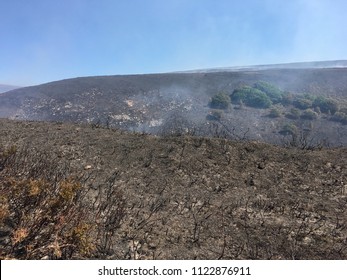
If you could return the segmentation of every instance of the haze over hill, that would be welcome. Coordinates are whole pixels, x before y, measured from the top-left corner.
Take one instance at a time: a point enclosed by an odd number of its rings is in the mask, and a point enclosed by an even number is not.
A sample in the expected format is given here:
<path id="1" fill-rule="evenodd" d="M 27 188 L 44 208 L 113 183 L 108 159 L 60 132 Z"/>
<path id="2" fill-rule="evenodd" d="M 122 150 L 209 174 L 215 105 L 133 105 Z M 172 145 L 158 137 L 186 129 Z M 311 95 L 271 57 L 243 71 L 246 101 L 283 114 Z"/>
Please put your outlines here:
<path id="1" fill-rule="evenodd" d="M 182 71 L 181 72 L 193 73 L 194 72 L 216 72 L 227 71 L 250 70 L 256 70 L 279 69 L 296 69 L 319 68 L 328 68 L 347 67 L 347 60 L 333 60 L 331 61 L 320 61 L 304 62 L 284 63 L 278 64 L 256 65 L 243 66 L 225 67 L 213 68 L 205 69 L 201 69 Z"/>
<path id="2" fill-rule="evenodd" d="M 2 93 L 8 91 L 13 90 L 20 87 L 17 86 L 9 85 L 0 84 L 0 93 Z"/>
<path id="3" fill-rule="evenodd" d="M 232 139 L 243 138 L 259 140 L 279 144 L 287 141 L 281 132 L 286 125 L 295 126 L 299 134 L 304 134 L 317 144 L 324 142 L 334 146 L 347 145 L 347 127 L 344 123 L 346 118 L 347 74 L 346 61 L 332 61 L 246 67 L 244 68 L 200 70 L 190 72 L 137 75 L 125 75 L 85 77 L 63 80 L 35 86 L 17 89 L 0 95 L 0 117 L 24 120 L 63 121 L 95 124 L 157 134 L 192 133 L 196 135 L 213 136 L 217 135 Z M 278 89 L 282 97 L 290 100 L 285 105 L 276 100 L 271 101 L 272 107 L 256 108 L 246 105 L 241 107 L 236 103 L 230 104 L 220 112 L 215 112 L 210 103 L 212 97 L 221 92 L 231 96 L 237 89 L 254 86 L 258 82 L 266 82 L 270 87 Z M 321 105 L 323 97 L 327 103 L 336 103 L 335 109 L 325 110 Z M 269 118 L 270 110 L 278 110 L 276 118 Z M 213 114 L 219 114 L 216 120 Z M 311 110 L 317 111 L 312 115 Z"/>

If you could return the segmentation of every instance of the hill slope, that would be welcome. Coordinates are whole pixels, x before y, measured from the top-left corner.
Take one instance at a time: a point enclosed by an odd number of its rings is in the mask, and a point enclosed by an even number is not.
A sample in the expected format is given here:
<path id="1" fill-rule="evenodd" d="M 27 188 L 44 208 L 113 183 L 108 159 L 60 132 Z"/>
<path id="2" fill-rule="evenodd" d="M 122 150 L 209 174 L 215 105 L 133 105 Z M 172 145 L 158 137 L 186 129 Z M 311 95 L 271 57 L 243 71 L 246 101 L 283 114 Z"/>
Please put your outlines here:
<path id="1" fill-rule="evenodd" d="M 64 80 L 36 86 L 23 88 L 0 94 L 0 117 L 8 117 L 13 119 L 55 121 L 64 121 L 84 123 L 94 123 L 131 130 L 149 132 L 160 135 L 163 131 L 172 131 L 172 126 L 181 126 L 181 132 L 194 130 L 197 135 L 210 135 L 216 124 L 218 129 L 227 128 L 223 133 L 227 134 L 229 138 L 236 138 L 227 131 L 233 131 L 239 137 L 247 132 L 247 138 L 279 144 L 284 141 L 280 131 L 286 124 L 291 123 L 297 126 L 302 131 L 312 130 L 310 137 L 318 143 L 326 141 L 332 146 L 347 145 L 347 126 L 339 123 L 329 121 L 333 116 L 324 113 L 314 120 L 294 120 L 284 117 L 290 113 L 290 108 L 280 108 L 282 113 L 280 118 L 272 119 L 265 117 L 270 114 L 268 109 L 243 108 L 246 110 L 235 110 L 232 105 L 229 111 L 224 112 L 221 124 L 208 119 L 211 110 L 208 106 L 212 96 L 221 91 L 231 94 L 234 90 L 245 85 L 251 86 L 258 81 L 265 81 L 277 87 L 284 92 L 289 92 L 295 96 L 304 93 L 314 96 L 323 96 L 336 99 L 344 108 L 347 113 L 347 68 L 305 68 L 301 63 L 299 68 L 280 68 L 268 69 L 260 67 L 254 70 L 244 70 L 217 72 L 185 73 L 176 73 L 140 75 L 87 77 Z"/>
<path id="2" fill-rule="evenodd" d="M 110 182 L 123 193 L 126 203 L 126 214 L 112 238 L 112 249 L 102 258 L 134 259 L 347 259 L 347 222 L 345 211 L 347 204 L 347 148 L 311 151 L 282 148 L 255 142 L 237 142 L 218 139 L 195 137 L 160 137 L 100 128 L 88 125 L 79 126 L 63 123 L 59 124 L 0 120 L 0 144 L 7 146 L 16 145 L 20 155 L 25 156 L 21 162 L 50 159 L 60 166 L 71 165 L 71 173 L 85 174 L 87 178 L 83 187 L 94 189 L 111 187 Z"/>

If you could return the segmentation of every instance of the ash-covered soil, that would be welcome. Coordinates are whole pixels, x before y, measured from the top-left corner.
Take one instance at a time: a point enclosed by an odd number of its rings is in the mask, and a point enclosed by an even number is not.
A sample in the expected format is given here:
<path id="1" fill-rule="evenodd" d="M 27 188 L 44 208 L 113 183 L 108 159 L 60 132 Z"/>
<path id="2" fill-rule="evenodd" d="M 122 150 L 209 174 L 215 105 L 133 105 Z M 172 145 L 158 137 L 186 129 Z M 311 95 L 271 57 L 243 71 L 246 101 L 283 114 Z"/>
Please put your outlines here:
<path id="1" fill-rule="evenodd" d="M 120 259 L 347 259 L 347 148 L 312 150 L 289 149 L 257 142 L 239 142 L 220 139 L 184 136 L 180 137 L 161 137 L 101 128 L 89 125 L 1 120 L 0 125 L 0 144 L 5 146 L 16 145 L 19 150 L 24 149 L 33 155 L 42 153 L 62 164 L 70 164 L 73 173 L 91 175 L 84 188 L 108 187 L 100 185 L 113 175 L 114 182 L 123 192 L 126 202 L 126 214 L 114 237 L 114 250 L 107 258 Z"/>

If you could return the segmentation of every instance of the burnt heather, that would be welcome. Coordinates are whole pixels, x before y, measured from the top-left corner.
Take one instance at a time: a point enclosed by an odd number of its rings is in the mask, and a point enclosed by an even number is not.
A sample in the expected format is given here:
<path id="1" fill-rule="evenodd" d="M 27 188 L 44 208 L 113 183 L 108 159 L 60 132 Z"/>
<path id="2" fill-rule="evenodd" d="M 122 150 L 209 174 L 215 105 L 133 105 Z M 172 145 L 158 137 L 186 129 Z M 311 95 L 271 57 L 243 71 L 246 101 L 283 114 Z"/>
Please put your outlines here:
<path id="1" fill-rule="evenodd" d="M 232 141 L 214 138 L 186 136 L 171 136 L 163 137 L 103 128 L 92 125 L 79 125 L 64 123 L 16 121 L 0 119 L 0 146 L 7 150 L 14 145 L 18 155 L 17 162 L 37 162 L 34 158 L 48 158 L 57 167 L 68 166 L 66 173 L 87 179 L 82 181 L 82 188 L 88 191 L 88 196 L 80 198 L 92 204 L 99 188 L 116 188 L 120 199 L 124 199 L 124 211 L 119 213 L 119 226 L 113 230 L 101 255 L 100 245 L 90 246 L 78 254 L 62 255 L 63 246 L 59 246 L 59 239 L 48 236 L 47 247 L 42 254 L 30 254 L 21 247 L 11 255 L 20 258 L 99 258 L 122 259 L 347 259 L 347 148 L 308 150 L 281 147 L 253 141 Z M 20 224 L 20 217 L 15 224 L 9 214 L 2 225 L 0 251 L 11 252 L 11 245 L 26 241 L 28 233 L 18 237 L 13 234 L 26 225 Z M 5 178 L 5 168 L 0 173 L 0 178 Z M 24 172 L 16 177 L 32 176 Z M 49 168 L 42 166 L 42 174 Z M 94 245 L 98 241 L 87 239 Z M 35 174 L 36 181 L 41 175 Z"/>

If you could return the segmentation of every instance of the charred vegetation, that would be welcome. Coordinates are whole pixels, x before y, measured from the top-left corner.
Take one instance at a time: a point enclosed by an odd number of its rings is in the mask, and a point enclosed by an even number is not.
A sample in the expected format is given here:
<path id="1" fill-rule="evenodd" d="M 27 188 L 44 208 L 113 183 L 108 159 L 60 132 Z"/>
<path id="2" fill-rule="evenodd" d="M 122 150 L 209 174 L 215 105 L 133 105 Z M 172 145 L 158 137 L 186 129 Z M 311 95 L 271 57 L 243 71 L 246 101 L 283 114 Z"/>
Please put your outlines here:
<path id="1" fill-rule="evenodd" d="M 253 259 L 347 259 L 346 207 L 347 203 L 347 163 L 346 148 L 308 149 L 309 144 L 300 138 L 286 148 L 258 142 L 229 140 L 223 138 L 182 135 L 156 136 L 135 132 L 131 133 L 116 129 L 74 124 L 1 120 L 0 132 L 1 228 L 1 258 L 36 259 Z M 291 134 L 283 137 L 295 137 Z"/>

